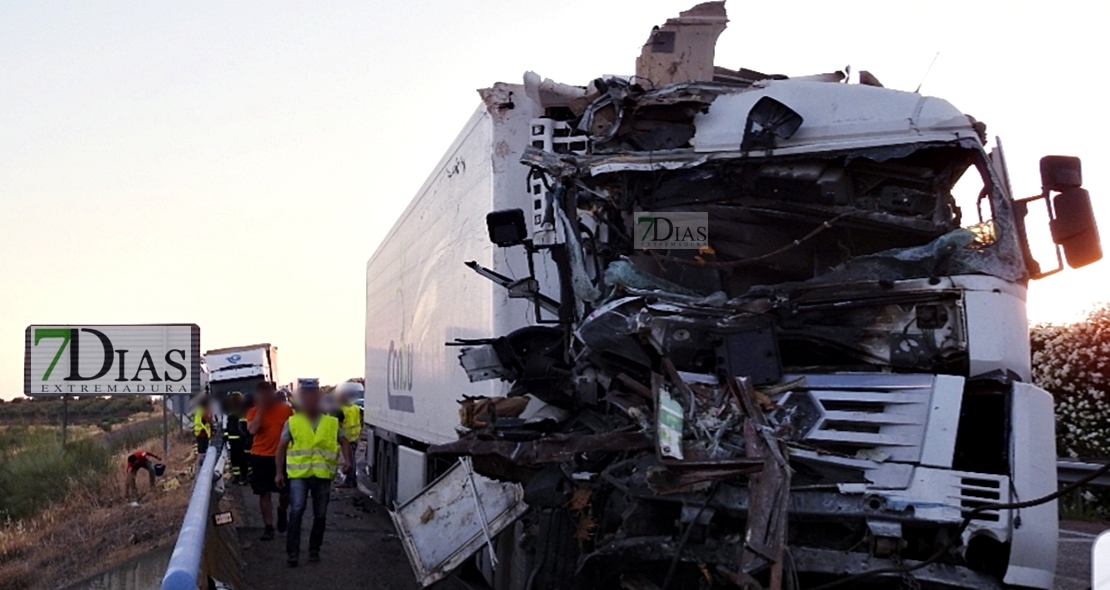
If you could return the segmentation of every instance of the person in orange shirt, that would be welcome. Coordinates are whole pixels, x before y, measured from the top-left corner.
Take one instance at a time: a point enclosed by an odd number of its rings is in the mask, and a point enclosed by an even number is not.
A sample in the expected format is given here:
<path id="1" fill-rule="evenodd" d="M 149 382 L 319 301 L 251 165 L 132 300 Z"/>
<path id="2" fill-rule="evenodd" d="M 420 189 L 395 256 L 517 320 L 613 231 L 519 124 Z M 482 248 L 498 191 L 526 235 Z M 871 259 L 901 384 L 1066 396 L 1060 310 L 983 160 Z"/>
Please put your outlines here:
<path id="1" fill-rule="evenodd" d="M 277 524 L 277 532 L 285 532 L 287 525 L 288 494 L 286 490 L 278 487 L 275 481 L 277 475 L 275 458 L 285 424 L 294 411 L 288 403 L 277 397 L 274 385 L 268 382 L 262 382 L 256 386 L 253 406 L 246 414 L 248 432 L 253 438 L 250 461 L 252 491 L 259 496 L 259 505 L 265 527 L 261 540 L 270 540 L 274 538 L 274 515 L 272 494 L 277 493 L 279 497 Z"/>

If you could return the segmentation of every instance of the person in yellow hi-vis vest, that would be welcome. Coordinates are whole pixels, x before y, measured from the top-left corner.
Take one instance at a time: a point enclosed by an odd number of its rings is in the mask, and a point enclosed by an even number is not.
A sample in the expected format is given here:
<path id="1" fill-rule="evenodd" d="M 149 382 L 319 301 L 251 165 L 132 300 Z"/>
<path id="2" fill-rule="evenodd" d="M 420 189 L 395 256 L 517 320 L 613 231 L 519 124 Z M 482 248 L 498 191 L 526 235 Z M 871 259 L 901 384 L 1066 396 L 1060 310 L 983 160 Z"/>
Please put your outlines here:
<path id="1" fill-rule="evenodd" d="M 283 488 L 287 478 L 290 503 L 287 533 L 287 565 L 296 567 L 299 559 L 302 522 L 309 494 L 312 496 L 313 523 L 309 536 L 309 562 L 319 561 L 332 482 L 341 464 L 344 472 L 350 467 L 350 447 L 337 418 L 323 413 L 320 406 L 321 394 L 318 379 L 299 379 L 297 394 L 300 403 L 298 412 L 289 417 L 283 430 L 277 452 L 275 483 Z"/>
<path id="2" fill-rule="evenodd" d="M 196 399 L 193 415 L 193 433 L 196 441 L 197 459 L 198 465 L 202 463 L 208 448 L 212 434 L 212 416 L 208 409 L 208 400 L 207 396 L 203 394 Z"/>
<path id="3" fill-rule="evenodd" d="M 364 398 L 364 386 L 356 381 L 348 381 L 337 386 L 336 391 L 339 402 L 339 408 L 342 414 L 341 426 L 352 450 L 352 457 L 357 455 L 363 420 L 362 408 L 354 403 Z M 344 472 L 344 481 L 341 487 L 352 488 L 357 486 L 355 461 L 353 459 L 350 469 Z"/>

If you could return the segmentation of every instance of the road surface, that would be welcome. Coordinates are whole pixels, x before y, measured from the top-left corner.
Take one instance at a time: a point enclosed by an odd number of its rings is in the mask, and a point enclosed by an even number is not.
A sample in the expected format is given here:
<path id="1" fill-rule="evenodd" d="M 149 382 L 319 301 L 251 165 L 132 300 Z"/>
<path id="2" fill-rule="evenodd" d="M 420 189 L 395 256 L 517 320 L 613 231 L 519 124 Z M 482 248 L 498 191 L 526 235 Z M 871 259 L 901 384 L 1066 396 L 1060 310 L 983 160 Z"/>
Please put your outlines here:
<path id="1" fill-rule="evenodd" d="M 312 520 L 311 507 L 306 511 L 302 535 L 301 565 L 293 569 L 286 566 L 285 537 L 279 533 L 272 541 L 261 541 L 262 528 L 256 500 L 249 488 L 235 486 L 232 494 L 241 510 L 238 532 L 246 567 L 246 578 L 252 590 L 308 590 L 318 588 L 356 588 L 370 590 L 420 590 L 387 512 L 375 502 L 362 500 L 357 491 L 346 489 L 333 489 L 328 516 L 328 523 L 319 563 L 307 563 L 307 539 Z M 435 590 L 465 590 L 465 586 L 452 578 L 435 585 Z"/>
<path id="2" fill-rule="evenodd" d="M 273 541 L 259 541 L 262 529 L 255 498 L 247 487 L 233 487 L 232 496 L 240 509 L 238 532 L 246 565 L 246 578 L 252 590 L 307 590 L 311 588 L 357 588 L 371 590 L 420 590 L 388 515 L 376 502 L 362 499 L 356 491 L 335 489 L 329 508 L 328 525 L 320 563 L 306 564 L 308 528 L 311 524 L 311 508 L 305 516 L 301 565 L 295 569 L 286 567 L 284 536 L 279 534 Z M 1097 534 L 1110 526 L 1100 523 L 1067 521 L 1061 522 L 1056 590 L 1087 590 L 1090 586 L 1091 546 Z M 481 584 L 465 584 L 454 579 L 448 579 L 435 586 L 435 590 L 465 590 Z"/>
<path id="3" fill-rule="evenodd" d="M 1110 524 L 1085 522 L 1063 521 L 1060 527 L 1059 547 L 1056 580 L 1055 584 L 1056 590 L 1085 590 L 1091 587 L 1091 550 L 1093 542 L 1099 533 L 1110 528 Z"/>

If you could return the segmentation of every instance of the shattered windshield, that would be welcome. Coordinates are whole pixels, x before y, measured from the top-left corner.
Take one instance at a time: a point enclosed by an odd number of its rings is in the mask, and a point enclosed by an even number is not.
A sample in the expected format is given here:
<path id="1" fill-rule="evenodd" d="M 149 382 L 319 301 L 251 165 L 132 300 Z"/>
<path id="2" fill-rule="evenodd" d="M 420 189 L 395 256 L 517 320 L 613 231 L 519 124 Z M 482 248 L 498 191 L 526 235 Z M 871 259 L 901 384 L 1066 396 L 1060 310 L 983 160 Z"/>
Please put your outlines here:
<path id="1" fill-rule="evenodd" d="M 993 211 L 1002 200 L 976 162 L 982 152 L 956 144 L 899 146 L 832 155 L 726 160 L 691 168 L 645 172 L 614 172 L 580 180 L 579 209 L 588 208 L 601 224 L 614 230 L 608 245 L 609 254 L 624 254 L 636 268 L 701 295 L 723 292 L 729 299 L 760 291 L 759 287 L 816 281 L 835 282 L 921 278 L 959 274 L 990 274 L 1013 280 L 1022 276 L 1018 255 L 1009 251 L 1012 241 L 998 240 L 1007 227 Z M 633 210 L 673 212 L 695 211 L 709 213 L 709 246 L 698 250 L 634 250 L 628 218 Z M 953 196 L 958 180 L 961 192 L 974 191 L 972 202 L 990 223 L 979 225 L 979 216 Z"/>

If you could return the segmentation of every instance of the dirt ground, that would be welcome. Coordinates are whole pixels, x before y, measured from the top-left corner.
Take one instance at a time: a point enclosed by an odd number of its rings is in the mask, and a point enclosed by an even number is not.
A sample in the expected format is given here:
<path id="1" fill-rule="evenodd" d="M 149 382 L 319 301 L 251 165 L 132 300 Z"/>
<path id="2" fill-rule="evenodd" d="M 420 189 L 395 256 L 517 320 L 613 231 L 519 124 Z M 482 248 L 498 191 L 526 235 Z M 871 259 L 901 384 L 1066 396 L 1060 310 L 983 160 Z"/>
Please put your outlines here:
<path id="1" fill-rule="evenodd" d="M 32 519 L 3 525 L 0 529 L 0 590 L 54 590 L 148 551 L 174 542 L 187 506 L 192 485 L 195 448 L 191 437 L 180 439 L 172 436 L 170 452 L 164 461 L 168 470 L 153 490 L 148 491 L 144 472 L 140 473 L 138 484 L 142 496 L 135 506 L 125 498 L 125 451 L 113 459 L 119 469 L 115 477 L 108 478 L 98 489 L 81 491 Z M 145 448 L 161 455 L 161 440 L 152 441 Z"/>
<path id="2" fill-rule="evenodd" d="M 238 531 L 246 566 L 246 577 L 250 584 L 250 590 L 305 590 L 309 588 L 357 588 L 369 590 L 420 590 L 388 514 L 382 506 L 351 489 L 333 489 L 328 515 L 328 524 L 321 553 L 321 563 L 306 564 L 308 529 L 311 525 L 311 506 L 305 515 L 300 566 L 292 569 L 286 565 L 285 536 L 279 533 L 272 541 L 259 541 L 262 529 L 256 498 L 247 487 L 235 487 L 231 496 L 237 504 Z M 436 590 L 465 590 L 469 587 L 452 578 L 435 585 Z"/>

